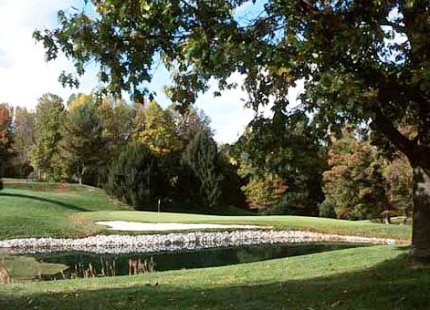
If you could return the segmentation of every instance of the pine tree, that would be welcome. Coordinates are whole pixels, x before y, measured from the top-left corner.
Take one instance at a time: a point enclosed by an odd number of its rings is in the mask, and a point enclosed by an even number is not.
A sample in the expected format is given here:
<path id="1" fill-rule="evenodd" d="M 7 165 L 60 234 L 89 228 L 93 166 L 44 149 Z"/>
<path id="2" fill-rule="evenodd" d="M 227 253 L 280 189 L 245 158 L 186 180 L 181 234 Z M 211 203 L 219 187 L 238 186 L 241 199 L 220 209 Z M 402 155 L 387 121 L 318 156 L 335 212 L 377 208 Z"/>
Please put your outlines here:
<path id="1" fill-rule="evenodd" d="M 109 164 L 107 181 L 105 187 L 107 193 L 123 200 L 137 209 L 148 209 L 148 205 L 153 205 L 155 199 L 160 198 L 159 192 L 166 188 L 162 181 L 163 177 L 158 170 L 157 158 L 152 153 L 147 146 L 140 143 L 126 145 L 115 159 Z"/>
<path id="2" fill-rule="evenodd" d="M 220 203 L 220 199 L 222 192 L 222 177 L 219 171 L 218 162 L 218 151 L 216 143 L 206 132 L 203 131 L 198 133 L 187 147 L 183 155 L 183 162 L 189 165 L 200 182 L 200 193 L 202 202 L 206 204 L 210 208 L 214 208 Z"/>

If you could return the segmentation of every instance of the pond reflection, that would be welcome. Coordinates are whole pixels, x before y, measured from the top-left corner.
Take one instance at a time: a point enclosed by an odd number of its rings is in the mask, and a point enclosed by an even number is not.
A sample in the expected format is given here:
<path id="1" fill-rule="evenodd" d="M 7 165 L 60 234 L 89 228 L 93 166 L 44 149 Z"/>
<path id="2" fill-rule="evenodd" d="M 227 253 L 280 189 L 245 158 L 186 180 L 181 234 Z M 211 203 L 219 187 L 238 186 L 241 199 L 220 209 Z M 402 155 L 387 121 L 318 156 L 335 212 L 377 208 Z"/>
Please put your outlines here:
<path id="1" fill-rule="evenodd" d="M 122 275 L 134 275 L 157 271 L 202 268 L 247 263 L 279 258 L 356 247 L 360 245 L 340 243 L 308 243 L 295 245 L 277 244 L 227 248 L 220 248 L 189 251 L 144 254 L 140 253 L 116 254 L 97 254 L 78 252 L 66 252 L 44 253 L 25 255 L 16 255 L 6 251 L 0 251 L 0 283 L 9 283 L 13 281 L 34 280 L 55 280 L 79 278 L 110 277 Z"/>

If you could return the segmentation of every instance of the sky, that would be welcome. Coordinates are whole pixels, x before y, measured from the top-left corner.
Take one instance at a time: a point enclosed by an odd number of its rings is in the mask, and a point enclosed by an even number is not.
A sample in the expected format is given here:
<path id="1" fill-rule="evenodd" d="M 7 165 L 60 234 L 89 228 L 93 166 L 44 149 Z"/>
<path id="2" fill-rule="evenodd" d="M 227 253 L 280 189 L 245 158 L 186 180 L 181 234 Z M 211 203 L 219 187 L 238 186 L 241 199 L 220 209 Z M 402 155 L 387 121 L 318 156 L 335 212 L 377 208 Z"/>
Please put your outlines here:
<path id="1" fill-rule="evenodd" d="M 81 92 L 89 93 L 97 86 L 96 69 L 90 67 L 81 79 L 79 89 L 63 88 L 58 81 L 58 76 L 63 70 L 73 72 L 71 62 L 62 56 L 52 62 L 46 63 L 43 46 L 32 38 L 32 34 L 35 29 L 53 28 L 56 24 L 56 12 L 61 9 L 66 10 L 72 6 L 82 8 L 84 0 L 63 0 L 59 1 L 47 0 L 0 0 L 0 103 L 8 103 L 14 106 L 24 106 L 32 110 L 36 105 L 38 98 L 48 92 L 60 95 L 65 101 L 72 93 Z M 215 138 L 218 143 L 233 143 L 242 133 L 246 125 L 251 121 L 255 114 L 253 110 L 245 108 L 243 99 L 246 99 L 246 94 L 239 88 L 223 92 L 221 97 L 213 97 L 215 82 L 213 80 L 211 89 L 197 98 L 196 106 L 204 111 L 211 118 L 211 126 L 215 132 Z M 169 74 L 163 66 L 159 66 L 155 72 L 149 88 L 157 93 L 156 101 L 165 108 L 170 104 L 169 99 L 163 94 L 162 87 L 170 82 Z M 265 1 L 258 1 L 251 11 L 248 6 L 243 6 L 236 12 L 243 19 L 250 18 L 253 12 L 260 12 Z M 230 78 L 241 86 L 244 77 L 234 73 Z M 296 98 L 298 90 L 292 90 L 289 94 L 290 100 Z M 269 107 L 262 111 L 267 116 L 271 115 Z M 248 12 L 246 16 L 243 12 Z"/>

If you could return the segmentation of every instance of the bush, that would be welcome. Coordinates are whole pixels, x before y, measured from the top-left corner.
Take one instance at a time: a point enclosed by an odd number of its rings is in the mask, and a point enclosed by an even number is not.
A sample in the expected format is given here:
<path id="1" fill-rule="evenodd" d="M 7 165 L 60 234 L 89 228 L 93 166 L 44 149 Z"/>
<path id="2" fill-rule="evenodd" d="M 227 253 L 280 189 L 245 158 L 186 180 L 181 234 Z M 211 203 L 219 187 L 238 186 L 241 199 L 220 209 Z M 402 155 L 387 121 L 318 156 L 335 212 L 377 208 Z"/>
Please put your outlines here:
<path id="1" fill-rule="evenodd" d="M 335 205 L 330 201 L 326 199 L 323 202 L 319 204 L 318 208 L 320 217 L 331 218 L 336 218 Z"/>

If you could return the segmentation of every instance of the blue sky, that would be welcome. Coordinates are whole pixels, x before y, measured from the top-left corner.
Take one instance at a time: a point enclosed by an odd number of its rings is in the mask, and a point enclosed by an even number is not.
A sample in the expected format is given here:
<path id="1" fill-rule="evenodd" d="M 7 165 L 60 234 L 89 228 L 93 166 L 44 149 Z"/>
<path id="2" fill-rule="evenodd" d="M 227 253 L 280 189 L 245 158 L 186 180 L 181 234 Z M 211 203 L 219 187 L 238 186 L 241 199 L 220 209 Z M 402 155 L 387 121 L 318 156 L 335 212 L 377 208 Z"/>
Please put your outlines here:
<path id="1" fill-rule="evenodd" d="M 74 92 L 90 92 L 97 85 L 96 70 L 90 69 L 81 80 L 81 85 L 79 89 L 63 88 L 58 81 L 58 76 L 62 70 L 71 70 L 71 63 L 64 57 L 59 57 L 56 61 L 48 63 L 45 61 L 43 47 L 32 39 L 32 32 L 37 28 L 53 27 L 56 23 L 56 11 L 74 6 L 80 8 L 83 4 L 83 0 L 63 0 L 59 1 L 47 0 L 0 0 L 0 102 L 6 102 L 16 106 L 24 106 L 33 109 L 41 95 L 47 92 L 55 93 L 66 99 Z M 196 105 L 206 113 L 212 120 L 211 124 L 215 131 L 215 139 L 220 143 L 233 143 L 256 113 L 252 110 L 244 108 L 244 101 L 246 95 L 240 88 L 223 92 L 221 97 L 214 98 L 212 93 L 215 89 L 215 81 L 213 81 L 211 90 L 199 96 Z M 161 65 L 156 69 L 150 88 L 157 93 L 156 99 L 163 107 L 170 104 L 169 99 L 162 93 L 163 86 L 170 83 L 169 72 Z M 263 8 L 265 1 L 261 0 L 256 2 L 255 6 L 245 5 L 236 12 L 238 17 L 245 20 L 260 12 Z M 244 77 L 234 73 L 230 78 L 241 85 Z M 296 96 L 297 90 L 292 90 L 290 94 L 292 100 Z M 270 109 L 266 107 L 264 113 L 270 116 Z"/>

